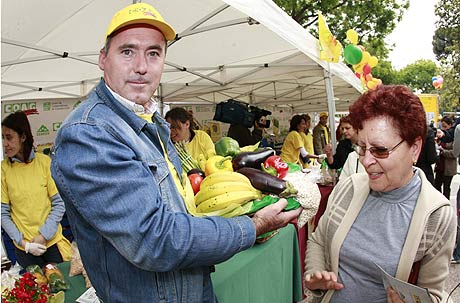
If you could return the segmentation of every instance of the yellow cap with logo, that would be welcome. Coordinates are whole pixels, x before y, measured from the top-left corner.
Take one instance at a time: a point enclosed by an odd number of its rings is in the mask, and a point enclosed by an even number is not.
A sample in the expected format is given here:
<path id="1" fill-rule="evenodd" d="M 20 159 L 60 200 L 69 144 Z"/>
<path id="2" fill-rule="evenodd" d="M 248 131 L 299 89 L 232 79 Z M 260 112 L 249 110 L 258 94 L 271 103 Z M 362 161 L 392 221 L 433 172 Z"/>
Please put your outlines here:
<path id="1" fill-rule="evenodd" d="M 130 25 L 139 24 L 146 24 L 151 25 L 155 27 L 161 31 L 165 37 L 167 41 L 171 41 L 175 39 L 176 33 L 172 26 L 165 22 L 163 18 L 157 10 L 152 6 L 148 4 L 144 3 L 137 3 L 128 6 L 124 8 L 119 11 L 113 16 L 111 21 L 108 27 L 105 37 L 106 39 L 112 34 L 116 31 L 122 28 Z"/>
<path id="2" fill-rule="evenodd" d="M 328 117 L 328 113 L 326 112 L 321 112 L 319 116 L 321 117 L 319 118 L 324 117 Z"/>

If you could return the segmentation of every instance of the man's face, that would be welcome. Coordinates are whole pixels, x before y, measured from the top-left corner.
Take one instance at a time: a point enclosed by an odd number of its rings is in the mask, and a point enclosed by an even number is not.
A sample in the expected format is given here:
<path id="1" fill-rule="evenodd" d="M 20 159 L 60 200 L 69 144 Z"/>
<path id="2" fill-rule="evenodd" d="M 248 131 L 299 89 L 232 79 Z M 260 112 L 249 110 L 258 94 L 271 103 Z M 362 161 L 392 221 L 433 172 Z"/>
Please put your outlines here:
<path id="1" fill-rule="evenodd" d="M 327 124 L 328 116 L 321 116 L 320 118 L 320 122 L 319 120 L 320 124 L 322 124 L 324 126 L 328 125 Z"/>
<path id="2" fill-rule="evenodd" d="M 147 25 L 138 25 L 124 28 L 112 38 L 108 51 L 105 53 L 101 50 L 99 58 L 99 68 L 104 71 L 104 79 L 107 85 L 115 92 L 125 98 L 138 104 L 143 105 L 152 97 L 160 82 L 162 72 L 164 67 L 166 44 L 163 34 L 156 29 Z"/>

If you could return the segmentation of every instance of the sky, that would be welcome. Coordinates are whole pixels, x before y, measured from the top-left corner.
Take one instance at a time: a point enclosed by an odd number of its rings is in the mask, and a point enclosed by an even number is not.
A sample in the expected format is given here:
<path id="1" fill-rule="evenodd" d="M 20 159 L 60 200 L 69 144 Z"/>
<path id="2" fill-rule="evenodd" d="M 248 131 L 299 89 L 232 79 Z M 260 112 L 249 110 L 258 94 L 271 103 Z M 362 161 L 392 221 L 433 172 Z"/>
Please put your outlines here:
<path id="1" fill-rule="evenodd" d="M 388 44 L 395 44 L 394 50 L 390 54 L 390 59 L 395 69 L 398 70 L 420 59 L 428 59 L 437 62 L 434 54 L 432 50 L 432 38 L 436 29 L 435 24 L 436 18 L 434 12 L 434 7 L 438 0 L 411 0 L 409 8 L 404 15 L 400 23 L 398 23 L 395 29 L 385 40 Z"/>

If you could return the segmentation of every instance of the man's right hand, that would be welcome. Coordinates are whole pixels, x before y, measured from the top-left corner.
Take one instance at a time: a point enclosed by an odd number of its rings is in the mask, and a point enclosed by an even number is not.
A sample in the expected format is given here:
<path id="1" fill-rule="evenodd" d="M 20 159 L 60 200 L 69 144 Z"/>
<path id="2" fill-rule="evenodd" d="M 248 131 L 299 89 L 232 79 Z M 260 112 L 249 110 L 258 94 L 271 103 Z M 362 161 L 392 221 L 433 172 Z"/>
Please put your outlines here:
<path id="1" fill-rule="evenodd" d="M 287 199 L 280 199 L 279 201 L 264 208 L 256 212 L 252 218 L 256 228 L 256 237 L 267 232 L 272 231 L 285 226 L 291 221 L 299 216 L 303 208 L 299 208 L 291 211 L 283 212 L 283 210 L 287 205 Z"/>
<path id="2" fill-rule="evenodd" d="M 35 256 L 39 256 L 43 255 L 46 251 L 47 250 L 46 246 L 43 245 L 38 243 L 34 243 L 26 242 L 25 247 L 25 251 L 26 253 L 30 253 Z"/>

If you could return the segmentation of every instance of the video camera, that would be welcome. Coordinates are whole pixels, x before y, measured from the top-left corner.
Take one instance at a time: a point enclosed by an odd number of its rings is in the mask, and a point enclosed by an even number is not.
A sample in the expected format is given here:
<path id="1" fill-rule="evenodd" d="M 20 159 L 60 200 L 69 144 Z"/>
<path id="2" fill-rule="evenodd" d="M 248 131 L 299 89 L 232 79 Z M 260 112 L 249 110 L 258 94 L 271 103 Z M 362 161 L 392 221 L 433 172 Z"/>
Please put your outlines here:
<path id="1" fill-rule="evenodd" d="M 216 105 L 215 116 L 214 114 L 213 120 L 232 124 L 241 124 L 245 127 L 250 128 L 252 127 L 254 123 L 255 117 L 266 116 L 271 115 L 271 111 L 261 109 L 255 106 L 248 105 L 247 103 L 241 102 L 233 99 L 229 99 L 229 100 L 221 102 Z M 266 120 L 265 128 L 268 128 L 270 125 L 270 120 Z"/>

